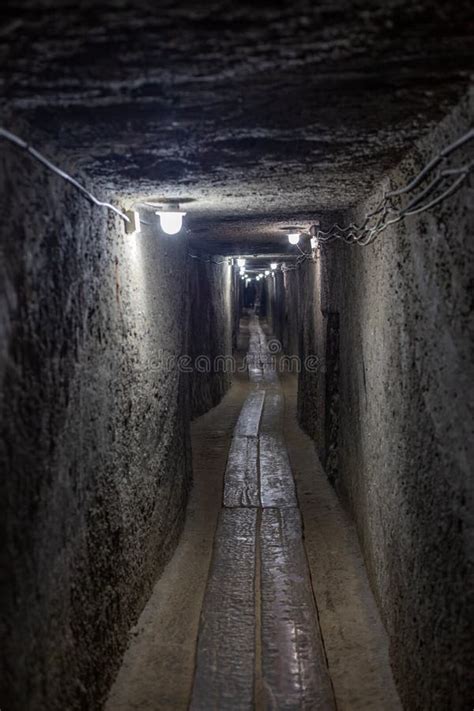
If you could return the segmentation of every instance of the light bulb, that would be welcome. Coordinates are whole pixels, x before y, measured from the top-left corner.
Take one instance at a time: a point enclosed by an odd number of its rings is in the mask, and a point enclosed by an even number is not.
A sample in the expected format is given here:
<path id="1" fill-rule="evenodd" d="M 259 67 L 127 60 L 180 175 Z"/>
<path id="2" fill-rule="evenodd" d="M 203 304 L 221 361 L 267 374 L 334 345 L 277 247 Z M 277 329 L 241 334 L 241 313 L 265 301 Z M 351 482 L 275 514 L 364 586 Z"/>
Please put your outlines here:
<path id="1" fill-rule="evenodd" d="M 265 275 L 267 278 L 270 274 L 270 271 L 269 270 L 265 270 Z"/>
<path id="2" fill-rule="evenodd" d="M 186 213 L 177 209 L 172 211 L 159 211 L 155 214 L 158 214 L 160 218 L 160 224 L 161 228 L 166 234 L 173 235 L 179 233 L 182 227 L 183 217 Z"/>
<path id="3" fill-rule="evenodd" d="M 245 258 L 239 258 L 241 257 L 237 258 L 237 266 L 242 268 L 243 267 L 244 267 L 246 262 Z"/>
<path id="4" fill-rule="evenodd" d="M 298 244 L 300 237 L 300 233 L 292 233 L 288 234 L 289 243 L 293 245 L 294 245 Z"/>
<path id="5" fill-rule="evenodd" d="M 271 270 L 276 270 L 277 268 L 277 263 L 271 263 Z"/>

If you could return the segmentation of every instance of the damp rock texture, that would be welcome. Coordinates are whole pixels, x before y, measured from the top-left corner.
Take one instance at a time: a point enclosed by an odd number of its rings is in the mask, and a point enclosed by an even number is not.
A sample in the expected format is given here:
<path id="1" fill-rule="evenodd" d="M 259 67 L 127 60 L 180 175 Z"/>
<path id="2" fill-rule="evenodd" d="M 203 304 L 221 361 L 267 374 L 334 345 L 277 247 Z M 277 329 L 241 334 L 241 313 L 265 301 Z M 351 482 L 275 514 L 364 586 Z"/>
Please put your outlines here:
<path id="1" fill-rule="evenodd" d="M 212 396 L 194 396 L 202 412 L 226 390 L 211 373 L 200 376 L 200 388 L 192 387 L 192 374 L 177 368 L 177 359 L 187 353 L 188 321 L 194 322 L 192 289 L 204 291 L 215 316 L 230 287 L 227 273 L 213 275 L 217 290 L 202 272 L 194 280 L 185 242 L 145 231 L 136 236 L 126 235 L 121 221 L 92 206 L 67 185 L 10 148 L 0 154 L 0 199 L 2 216 L 0 316 L 0 428 L 2 578 L 2 708 L 13 710 L 98 709 L 118 665 L 130 630 L 148 597 L 154 582 L 173 550 L 182 526 L 187 495 L 191 482 L 189 434 L 191 392 L 210 391 Z M 224 310 L 219 325 L 229 334 Z"/>
<path id="2" fill-rule="evenodd" d="M 428 213 L 412 217 L 390 229 L 372 247 L 360 248 L 337 243 L 323 247 L 316 262 L 286 276 L 299 291 L 299 303 L 283 288 L 276 297 L 285 301 L 299 327 L 300 356 L 315 354 L 322 360 L 319 372 L 300 374 L 299 415 L 302 425 L 312 435 L 328 475 L 354 515 L 368 571 L 390 639 L 391 661 L 404 709 L 466 709 L 471 702 L 469 671 L 473 656 L 472 610 L 469 592 L 469 578 L 474 556 L 471 471 L 473 458 L 470 408 L 473 400 L 472 335 L 470 288 L 473 257 L 472 236 L 474 225 L 472 184 L 467 183 L 458 193 Z M 472 95 L 468 95 L 428 138 L 417 145 L 413 158 L 404 162 L 389 176 L 392 186 L 404 186 L 438 149 L 454 140 L 466 130 L 473 116 Z M 361 206 L 350 217 L 360 222 L 380 194 Z M 460 156 L 468 161 L 469 150 Z"/>

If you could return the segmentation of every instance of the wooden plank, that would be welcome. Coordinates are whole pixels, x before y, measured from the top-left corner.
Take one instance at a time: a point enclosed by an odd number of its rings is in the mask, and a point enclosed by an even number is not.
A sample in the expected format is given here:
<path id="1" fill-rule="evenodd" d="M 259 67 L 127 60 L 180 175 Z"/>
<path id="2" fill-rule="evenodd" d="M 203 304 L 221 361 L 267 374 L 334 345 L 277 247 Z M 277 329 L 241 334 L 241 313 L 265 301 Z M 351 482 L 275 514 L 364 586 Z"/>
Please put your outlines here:
<path id="1" fill-rule="evenodd" d="M 278 381 L 278 375 L 276 370 L 272 364 L 265 364 L 262 370 L 263 378 L 264 382 L 277 383 Z M 269 361 L 271 360 L 271 356 L 267 356 L 267 360 Z"/>
<path id="2" fill-rule="evenodd" d="M 261 635 L 264 708 L 283 710 L 331 711 L 335 709 L 333 693 L 325 657 L 302 538 L 301 519 L 298 509 L 265 509 L 262 513 L 262 521 L 260 538 L 261 566 Z"/>
<path id="3" fill-rule="evenodd" d="M 261 434 L 259 458 L 260 464 L 260 499 L 263 507 L 296 507 L 297 504 L 294 481 L 286 447 L 281 435 L 271 434 Z"/>
<path id="4" fill-rule="evenodd" d="M 261 367 L 260 361 L 261 347 L 261 338 L 258 329 L 258 325 L 257 320 L 251 319 L 250 326 L 250 335 L 248 351 L 248 356 L 250 360 L 255 367 Z"/>
<path id="5" fill-rule="evenodd" d="M 265 396 L 265 391 L 253 391 L 247 398 L 242 408 L 234 431 L 234 435 L 239 436 L 258 437 L 260 420 L 262 412 Z"/>
<path id="6" fill-rule="evenodd" d="M 250 382 L 259 382 L 263 380 L 263 374 L 262 365 L 259 347 L 252 343 L 247 354 L 247 359 L 249 378 Z"/>
<path id="7" fill-rule="evenodd" d="M 234 436 L 231 445 L 225 473 L 223 502 L 225 507 L 256 507 L 260 506 L 258 475 L 258 437 Z"/>
<path id="8" fill-rule="evenodd" d="M 253 708 L 255 656 L 255 601 L 254 588 L 255 566 L 256 526 L 257 513 L 255 509 L 224 509 L 220 514 L 215 543 L 214 555 L 202 610 L 197 648 L 196 669 L 190 706 L 191 711 L 246 711 Z"/>
<path id="9" fill-rule="evenodd" d="M 264 378 L 263 377 L 263 372 L 261 368 L 250 365 L 249 365 L 248 369 L 249 379 L 252 382 L 262 382 Z"/>
<path id="10" fill-rule="evenodd" d="M 269 350 L 266 336 L 257 319 L 250 321 L 250 336 L 248 354 L 248 364 L 249 378 L 251 382 L 257 382 L 274 383 L 278 382 L 278 375 L 274 365 L 272 355 Z"/>
<path id="11" fill-rule="evenodd" d="M 260 434 L 268 434 L 282 432 L 283 430 L 284 395 L 279 391 L 267 390 L 266 392 L 264 406 L 260 424 Z"/>

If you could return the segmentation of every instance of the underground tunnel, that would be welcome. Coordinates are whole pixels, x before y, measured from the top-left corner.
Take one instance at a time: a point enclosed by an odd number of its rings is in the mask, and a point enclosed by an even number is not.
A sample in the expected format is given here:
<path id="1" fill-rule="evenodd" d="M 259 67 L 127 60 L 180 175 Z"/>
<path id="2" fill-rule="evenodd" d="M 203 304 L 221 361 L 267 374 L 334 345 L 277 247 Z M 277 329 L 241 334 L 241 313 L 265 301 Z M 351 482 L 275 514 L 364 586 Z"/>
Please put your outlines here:
<path id="1" fill-rule="evenodd" d="M 160 711 L 165 710 L 468 711 L 473 705 L 473 367 L 472 363 L 474 11 L 466 0 L 340 0 L 249 3 L 226 0 L 67 2 L 5 0 L 0 11 L 0 303 L 2 620 L 1 711 Z"/>

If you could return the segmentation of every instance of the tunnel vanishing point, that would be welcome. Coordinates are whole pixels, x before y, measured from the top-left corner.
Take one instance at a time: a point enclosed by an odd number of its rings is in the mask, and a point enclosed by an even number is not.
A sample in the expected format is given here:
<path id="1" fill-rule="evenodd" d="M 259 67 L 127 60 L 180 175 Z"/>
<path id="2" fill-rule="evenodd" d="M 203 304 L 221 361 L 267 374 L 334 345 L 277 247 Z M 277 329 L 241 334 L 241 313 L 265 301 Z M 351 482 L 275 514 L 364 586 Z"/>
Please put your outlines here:
<path id="1" fill-rule="evenodd" d="M 1 711 L 298 711 L 471 711 L 474 706 L 473 503 L 473 325 L 474 9 L 468 0 L 305 0 L 253 2 L 232 0 L 82 1 L 6 0 L 0 9 L 0 229 Z"/>

